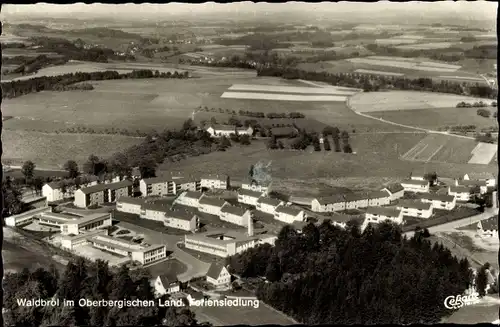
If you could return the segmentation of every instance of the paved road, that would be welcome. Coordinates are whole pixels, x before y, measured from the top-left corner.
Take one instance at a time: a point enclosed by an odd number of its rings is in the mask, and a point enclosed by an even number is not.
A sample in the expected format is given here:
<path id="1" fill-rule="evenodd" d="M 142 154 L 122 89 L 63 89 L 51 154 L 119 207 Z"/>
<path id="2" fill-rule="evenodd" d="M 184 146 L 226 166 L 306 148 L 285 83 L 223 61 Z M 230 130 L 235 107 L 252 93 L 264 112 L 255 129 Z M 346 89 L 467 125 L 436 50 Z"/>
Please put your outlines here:
<path id="1" fill-rule="evenodd" d="M 485 210 L 485 212 L 477 215 L 465 218 L 447 223 L 435 226 L 428 228 L 428 229 L 431 234 L 437 232 L 442 232 L 449 231 L 472 224 L 491 217 L 499 213 L 497 211 L 489 208 Z M 415 231 L 411 231 L 403 234 L 409 238 L 413 237 Z"/>

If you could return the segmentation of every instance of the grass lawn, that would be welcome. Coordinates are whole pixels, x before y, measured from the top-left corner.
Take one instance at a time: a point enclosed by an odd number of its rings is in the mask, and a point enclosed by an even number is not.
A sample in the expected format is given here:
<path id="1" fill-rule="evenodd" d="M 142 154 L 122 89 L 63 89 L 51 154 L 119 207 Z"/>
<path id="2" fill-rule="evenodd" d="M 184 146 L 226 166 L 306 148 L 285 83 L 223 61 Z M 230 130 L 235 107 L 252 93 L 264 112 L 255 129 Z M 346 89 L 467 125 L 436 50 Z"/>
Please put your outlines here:
<path id="1" fill-rule="evenodd" d="M 455 243 L 469 252 L 469 256 L 474 259 L 483 264 L 489 262 L 494 268 L 498 269 L 499 266 L 498 261 L 498 251 L 488 251 L 475 245 L 473 240 L 467 235 L 464 235 L 458 232 L 446 232 L 448 233 L 443 233 L 451 242 Z"/>
<path id="2" fill-rule="evenodd" d="M 447 126 L 466 125 L 474 125 L 478 127 L 478 129 L 496 126 L 498 125 L 495 118 L 487 118 L 477 115 L 477 108 L 463 108 L 450 107 L 446 108 L 434 108 L 426 109 L 404 110 L 394 110 L 373 112 L 369 114 L 374 117 L 385 119 L 385 120 L 401 124 L 436 130 Z M 491 108 L 485 108 L 492 113 L 496 111 L 496 108 Z"/>
<path id="3" fill-rule="evenodd" d="M 187 269 L 185 265 L 179 261 L 175 259 L 168 259 L 170 260 L 163 261 L 159 263 L 149 266 L 146 268 L 151 274 L 153 278 L 155 278 L 160 275 L 165 275 L 170 278 L 173 278 L 180 274 L 184 273 Z"/>

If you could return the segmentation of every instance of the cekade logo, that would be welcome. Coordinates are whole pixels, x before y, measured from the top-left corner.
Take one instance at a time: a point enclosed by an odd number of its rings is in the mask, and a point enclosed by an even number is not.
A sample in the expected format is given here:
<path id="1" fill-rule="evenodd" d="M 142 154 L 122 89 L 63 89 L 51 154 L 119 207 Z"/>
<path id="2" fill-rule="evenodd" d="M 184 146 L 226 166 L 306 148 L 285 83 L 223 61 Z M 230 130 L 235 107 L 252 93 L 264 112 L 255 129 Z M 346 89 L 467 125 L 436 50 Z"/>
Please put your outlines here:
<path id="1" fill-rule="evenodd" d="M 464 296 L 459 295 L 455 296 L 449 296 L 445 299 L 444 304 L 447 309 L 458 309 L 464 306 L 471 305 L 479 302 L 479 294 L 477 293 L 472 293 L 472 294 Z"/>

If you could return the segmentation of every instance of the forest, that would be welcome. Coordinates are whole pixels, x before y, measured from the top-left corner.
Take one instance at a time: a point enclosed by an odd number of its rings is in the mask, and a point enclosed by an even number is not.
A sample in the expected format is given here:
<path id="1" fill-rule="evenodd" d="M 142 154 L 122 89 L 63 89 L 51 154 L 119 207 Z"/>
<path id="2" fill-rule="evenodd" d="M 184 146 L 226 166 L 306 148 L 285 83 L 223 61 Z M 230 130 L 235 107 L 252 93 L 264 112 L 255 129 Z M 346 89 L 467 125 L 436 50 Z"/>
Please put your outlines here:
<path id="1" fill-rule="evenodd" d="M 100 326 L 201 326 L 196 320 L 193 312 L 186 307 L 159 307 L 158 301 L 154 301 L 155 306 L 136 306 L 132 307 L 106 306 L 78 306 L 79 299 L 97 300 L 155 300 L 154 290 L 150 284 L 151 276 L 147 270 L 141 269 L 130 271 L 127 267 L 123 266 L 115 270 L 111 269 L 106 262 L 101 260 L 91 263 L 79 257 L 67 265 L 64 271 L 58 271 L 54 265 L 48 269 L 40 268 L 32 271 L 25 269 L 18 273 L 6 273 L 3 283 L 4 295 L 4 322 L 6 326 L 38 327 L 43 326 L 81 326 L 85 325 Z M 60 299 L 60 306 L 21 306 L 17 299 Z M 74 306 L 62 306 L 63 299 L 76 301 Z M 165 295 L 161 299 L 166 300 L 169 295 Z"/>
<path id="2" fill-rule="evenodd" d="M 467 259 L 459 260 L 440 244 L 431 245 L 424 234 L 419 232 L 409 239 L 403 237 L 399 227 L 388 223 L 380 224 L 377 228 L 369 225 L 362 235 L 357 222 L 350 222 L 345 230 L 326 221 L 318 226 L 310 223 L 299 233 L 291 226 L 285 226 L 280 233 L 274 247 L 267 245 L 262 245 L 226 259 L 231 272 L 245 278 L 260 277 L 267 279 L 257 289 L 257 298 L 304 324 L 432 324 L 439 323 L 444 316 L 452 313 L 444 307 L 444 299 L 451 294 L 461 294 L 470 286 L 473 276 Z"/>

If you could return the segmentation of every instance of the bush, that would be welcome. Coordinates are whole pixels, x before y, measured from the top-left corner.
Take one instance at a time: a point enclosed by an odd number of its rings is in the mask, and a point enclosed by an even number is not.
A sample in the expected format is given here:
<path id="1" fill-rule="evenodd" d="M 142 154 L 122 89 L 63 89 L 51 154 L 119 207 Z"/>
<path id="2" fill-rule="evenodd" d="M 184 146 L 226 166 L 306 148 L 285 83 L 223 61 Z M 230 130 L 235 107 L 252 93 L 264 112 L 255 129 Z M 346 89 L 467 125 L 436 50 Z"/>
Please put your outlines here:
<path id="1" fill-rule="evenodd" d="M 130 232 L 129 230 L 123 229 L 119 231 L 115 234 L 120 235 L 129 234 Z"/>
<path id="2" fill-rule="evenodd" d="M 489 118 L 491 114 L 489 110 L 485 109 L 478 109 L 477 111 L 477 115 L 487 118 Z"/>

